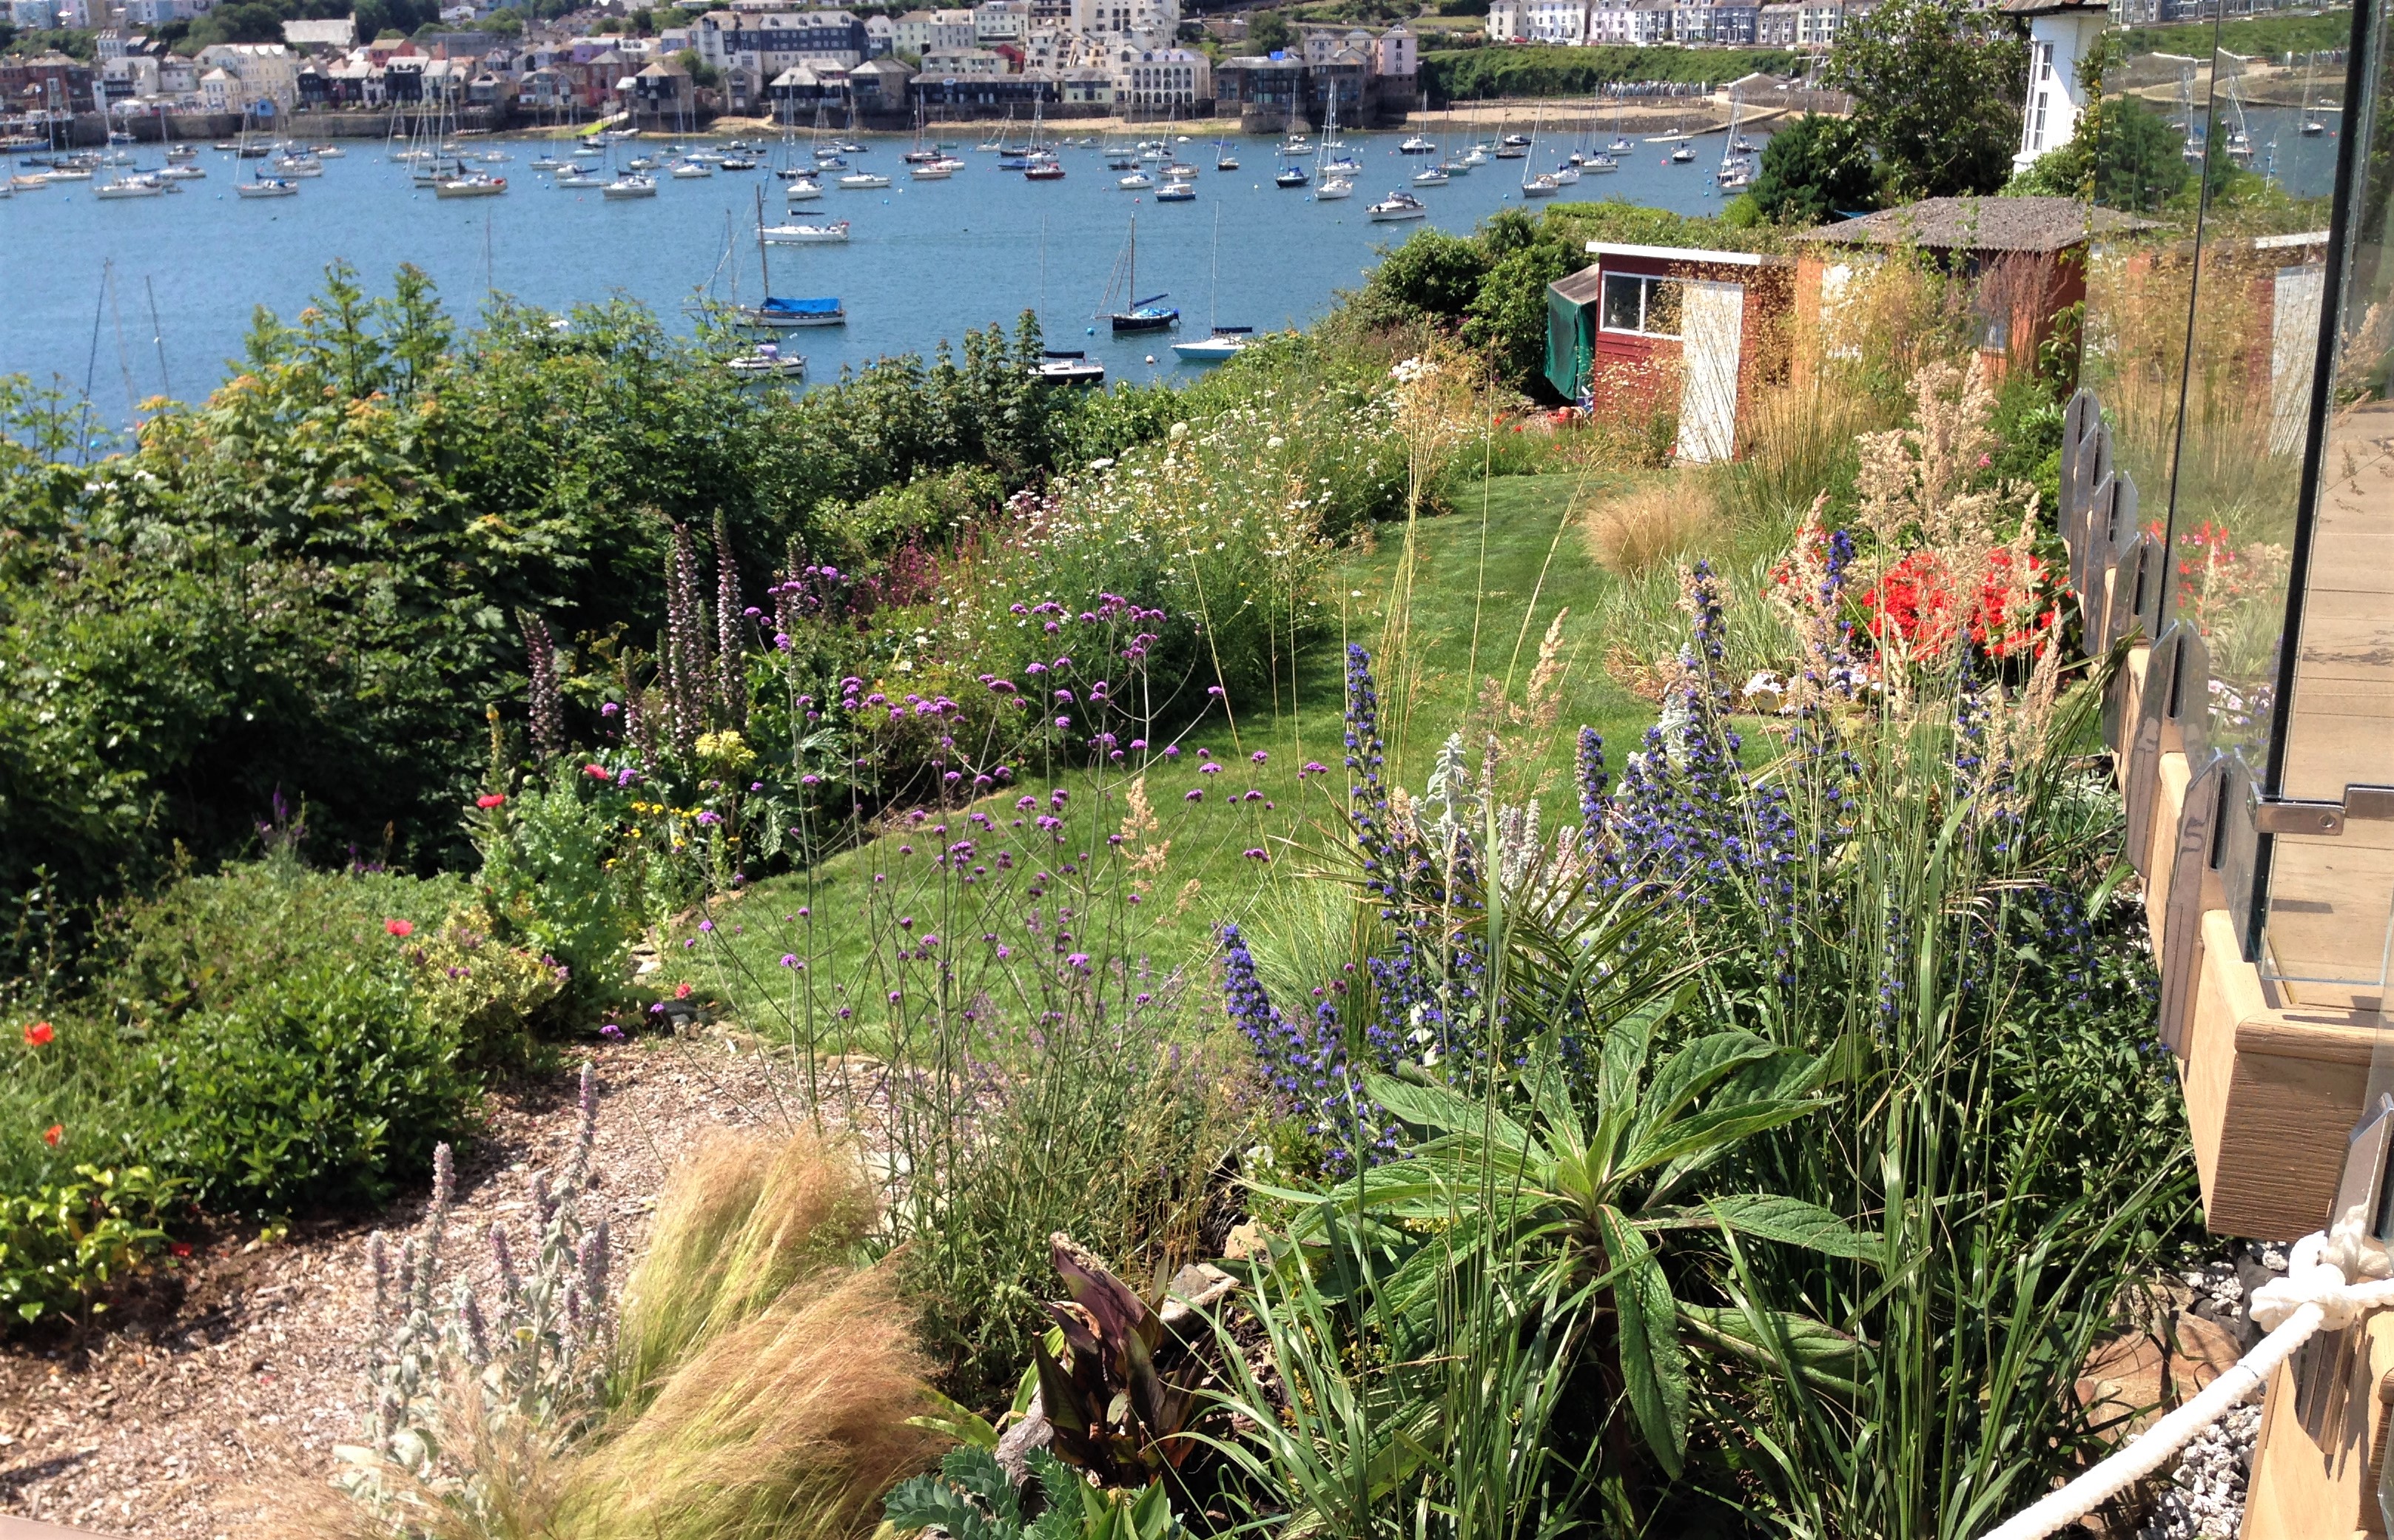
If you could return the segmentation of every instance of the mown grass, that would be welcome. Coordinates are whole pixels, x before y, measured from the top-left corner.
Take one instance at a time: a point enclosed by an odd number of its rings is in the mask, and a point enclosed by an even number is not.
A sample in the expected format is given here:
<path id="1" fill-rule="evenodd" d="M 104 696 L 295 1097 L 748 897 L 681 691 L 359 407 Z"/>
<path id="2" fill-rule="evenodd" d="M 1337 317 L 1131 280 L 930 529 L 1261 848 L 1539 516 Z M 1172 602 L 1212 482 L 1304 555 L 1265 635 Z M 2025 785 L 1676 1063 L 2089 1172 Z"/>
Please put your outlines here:
<path id="1" fill-rule="evenodd" d="M 975 805 L 1030 849 L 1031 819 L 1054 812 L 1052 792 L 1066 792 L 1061 828 L 1047 834 L 1055 875 L 1044 890 L 1113 955 L 1185 967 L 1211 954 L 1217 927 L 1251 916 L 1308 867 L 1305 851 L 1328 845 L 1319 826 L 1343 815 L 1344 648 L 1350 639 L 1378 649 L 1401 576 L 1404 527 L 1382 525 L 1372 544 L 1349 548 L 1337 563 L 1338 621 L 1285 665 L 1271 696 L 1233 716 L 1214 713 L 1181 736 L 1177 757 L 1150 756 L 1143 792 L 1157 826 L 1127 845 L 1157 855 L 1134 907 L 1126 885 L 1101 882 L 1077 856 L 1124 830 L 1127 787 L 1138 770 L 1020 767 L 1017 785 Z M 1576 528 L 1575 511 L 1630 482 L 1617 472 L 1496 477 L 1467 489 L 1453 514 L 1418 522 L 1406 621 L 1414 667 L 1409 691 L 1383 678 L 1384 714 L 1422 726 L 1388 739 L 1394 779 L 1418 792 L 1444 737 L 1494 678 L 1518 701 L 1549 624 L 1563 611 L 1559 729 L 1540 767 L 1555 813 L 1564 813 L 1576 727 L 1593 725 L 1610 744 L 1630 744 L 1652 720 L 1654 709 L 1607 676 L 1602 663 L 1624 598 L 1651 603 L 1595 565 Z M 783 955 L 807 957 L 818 979 L 863 977 L 875 958 L 908 943 L 895 919 L 938 913 L 952 931 L 971 929 L 988 906 L 1019 904 L 1019 888 L 965 888 L 931 859 L 964 816 L 954 809 L 940 823 L 904 823 L 813 870 L 765 882 L 710 911 L 711 938 L 683 927 L 667 948 L 667 977 L 722 997 L 741 1021 L 767 1033 L 792 1013 L 775 995 L 796 983 Z"/>

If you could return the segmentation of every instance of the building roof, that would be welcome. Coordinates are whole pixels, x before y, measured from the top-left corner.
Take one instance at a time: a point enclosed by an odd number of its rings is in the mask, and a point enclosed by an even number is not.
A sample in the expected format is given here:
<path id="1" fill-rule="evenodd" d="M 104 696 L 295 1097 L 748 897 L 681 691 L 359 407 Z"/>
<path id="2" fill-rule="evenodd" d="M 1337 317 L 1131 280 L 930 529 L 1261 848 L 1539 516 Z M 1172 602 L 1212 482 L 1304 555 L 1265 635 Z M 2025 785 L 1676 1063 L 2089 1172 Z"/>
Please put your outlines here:
<path id="1" fill-rule="evenodd" d="M 1600 294 L 1603 274 L 1600 266 L 1591 265 L 1549 284 L 1549 290 L 1571 303 L 1584 305 L 1594 302 Z"/>
<path id="2" fill-rule="evenodd" d="M 2083 14 L 2092 17 L 2106 17 L 2109 13 L 2109 0 L 2002 0 L 1993 8 L 2005 14 L 2019 18 L 2068 14 Z"/>
<path id="3" fill-rule="evenodd" d="M 2155 228 L 2154 222 L 2100 208 L 2091 208 L 2074 198 L 2057 196 L 2016 197 L 1933 198 L 1835 224 L 1823 225 L 1792 237 L 1796 241 L 1845 245 L 1910 246 L 1944 250 L 2058 252 L 2081 244 L 2093 235 Z"/>
<path id="4" fill-rule="evenodd" d="M 287 20 L 282 24 L 284 42 L 295 46 L 324 46 L 338 48 L 347 48 L 354 44 L 354 19 L 346 17 L 330 20 Z"/>

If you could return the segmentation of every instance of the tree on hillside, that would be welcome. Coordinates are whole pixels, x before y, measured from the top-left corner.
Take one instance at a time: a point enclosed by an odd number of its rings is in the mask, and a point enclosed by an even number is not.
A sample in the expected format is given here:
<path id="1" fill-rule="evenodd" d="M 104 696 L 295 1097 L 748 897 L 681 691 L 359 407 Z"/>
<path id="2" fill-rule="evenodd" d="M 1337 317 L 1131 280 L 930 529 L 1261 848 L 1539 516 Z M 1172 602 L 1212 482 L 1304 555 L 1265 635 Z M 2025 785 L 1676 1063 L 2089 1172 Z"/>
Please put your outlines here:
<path id="1" fill-rule="evenodd" d="M 1881 165 L 1890 191 L 1904 199 L 1991 192 L 2004 186 L 2020 133 L 2020 102 L 2025 85 L 2026 46 L 2008 22 L 1963 0 L 1886 0 L 1871 16 L 1848 25 L 1830 58 L 1830 82 L 1854 98 L 1853 122 Z"/>
<path id="2" fill-rule="evenodd" d="M 1295 29 L 1283 15 L 1274 9 L 1253 12 L 1249 18 L 1248 43 L 1255 52 L 1266 54 L 1289 47 L 1296 39 Z"/>
<path id="3" fill-rule="evenodd" d="M 1763 217 L 1776 222 L 1811 225 L 1877 207 L 1879 201 L 1878 175 L 1869 149 L 1853 120 L 1820 113 L 1808 113 L 1767 140 L 1750 193 Z"/>
<path id="4" fill-rule="evenodd" d="M 2107 208 L 2142 213 L 2156 210 L 2179 193 L 2193 178 L 2182 152 L 2183 135 L 2150 105 L 2131 96 L 2095 100 L 2080 121 L 2072 140 L 2047 152 L 2014 178 L 2004 191 L 2016 195 L 2042 194 L 2084 197 L 2091 191 L 2097 203 Z"/>

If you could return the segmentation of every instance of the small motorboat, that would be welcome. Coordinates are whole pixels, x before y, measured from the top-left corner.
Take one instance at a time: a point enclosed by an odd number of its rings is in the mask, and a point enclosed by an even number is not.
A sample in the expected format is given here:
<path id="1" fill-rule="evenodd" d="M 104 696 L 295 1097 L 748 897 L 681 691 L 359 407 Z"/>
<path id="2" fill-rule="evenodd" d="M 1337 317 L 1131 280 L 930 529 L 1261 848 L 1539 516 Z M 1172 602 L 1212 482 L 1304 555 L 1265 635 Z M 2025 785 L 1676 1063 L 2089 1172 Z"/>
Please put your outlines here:
<path id="1" fill-rule="evenodd" d="M 1256 340 L 1251 327 L 1217 325 L 1212 330 L 1212 335 L 1204 339 L 1172 344 L 1173 351 L 1183 361 L 1197 362 L 1220 362 L 1234 357 Z"/>
<path id="2" fill-rule="evenodd" d="M 1289 165 L 1282 167 L 1274 177 L 1275 186 L 1285 189 L 1301 188 L 1309 185 L 1311 178 L 1306 168 L 1300 165 Z"/>
<path id="3" fill-rule="evenodd" d="M 248 199 L 259 199 L 295 196 L 299 190 L 296 181 L 279 178 L 259 178 L 256 179 L 237 184 L 236 192 L 239 197 Z"/>
<path id="4" fill-rule="evenodd" d="M 785 188 L 785 200 L 792 204 L 819 200 L 824 196 L 821 184 L 809 178 L 791 181 Z"/>
<path id="5" fill-rule="evenodd" d="M 923 181 L 951 179 L 956 167 L 942 159 L 909 165 L 909 175 L 912 179 Z"/>
<path id="6" fill-rule="evenodd" d="M 803 377 L 807 362 L 802 355 L 783 352 L 777 344 L 768 341 L 758 343 L 753 351 L 724 361 L 726 370 L 743 378 L 765 379 Z"/>
<path id="7" fill-rule="evenodd" d="M 823 223 L 796 223 L 761 227 L 759 239 L 770 244 L 846 244 L 849 239 L 849 223 L 844 219 Z"/>
<path id="8" fill-rule="evenodd" d="M 1451 179 L 1450 174 L 1441 168 L 1432 167 L 1415 175 L 1412 179 L 1413 186 L 1424 188 L 1447 186 Z"/>
<path id="9" fill-rule="evenodd" d="M 1155 203 L 1180 203 L 1195 201 L 1197 195 L 1195 188 L 1187 182 L 1169 182 L 1157 189 L 1153 195 Z"/>
<path id="10" fill-rule="evenodd" d="M 1065 178 L 1066 173 L 1060 163 L 1052 158 L 1033 162 L 1023 171 L 1025 180 L 1053 180 Z"/>
<path id="11" fill-rule="evenodd" d="M 1118 178 L 1116 184 L 1119 190 L 1135 191 L 1150 190 L 1156 186 L 1155 178 L 1144 172 L 1136 170 Z"/>
<path id="12" fill-rule="evenodd" d="M 463 199 L 503 195 L 508 187 L 506 179 L 480 173 L 474 173 L 442 180 L 435 185 L 436 197 L 441 199 Z"/>
<path id="13" fill-rule="evenodd" d="M 1164 168 L 1164 178 L 1170 182 L 1192 182 L 1200 176 L 1200 170 L 1196 165 L 1185 163 L 1173 163 Z"/>
<path id="14" fill-rule="evenodd" d="M 657 196 L 658 183 L 652 176 L 636 173 L 625 173 L 602 187 L 602 198 L 614 201 L 653 198 Z"/>
<path id="15" fill-rule="evenodd" d="M 206 175 L 204 168 L 190 161 L 168 164 L 156 174 L 163 178 L 178 181 L 183 180 L 203 179 Z"/>
<path id="16" fill-rule="evenodd" d="M 721 169 L 728 172 L 740 171 L 750 171 L 757 168 L 758 162 L 745 154 L 733 153 L 723 156 L 718 164 Z"/>
<path id="17" fill-rule="evenodd" d="M 695 179 L 711 178 L 714 174 L 714 167 L 707 164 L 692 159 L 686 160 L 673 167 L 669 175 L 676 179 Z"/>
<path id="18" fill-rule="evenodd" d="M 1683 164 L 1692 162 L 1696 157 L 1690 145 L 1683 139 L 1672 152 L 1668 158 L 1673 164 Z"/>
<path id="19" fill-rule="evenodd" d="M 111 200 L 155 197 L 176 190 L 155 174 L 127 173 L 109 181 L 94 184 L 95 197 Z"/>
<path id="20" fill-rule="evenodd" d="M 1439 147 L 1435 141 L 1424 136 L 1414 135 L 1405 138 L 1400 145 L 1400 153 L 1406 155 L 1425 155 L 1437 153 Z"/>
<path id="21" fill-rule="evenodd" d="M 1083 351 L 1050 350 L 1044 351 L 1039 362 L 1030 366 L 1029 373 L 1045 383 L 1081 387 L 1092 387 L 1103 384 L 1105 370 L 1102 363 L 1086 358 Z"/>
<path id="22" fill-rule="evenodd" d="M 1217 156 L 1217 171 L 1221 172 L 1237 171 L 1240 167 L 1240 163 L 1235 155 L 1225 152 Z"/>
<path id="23" fill-rule="evenodd" d="M 1368 206 L 1369 217 L 1375 222 L 1394 222 L 1424 218 L 1427 212 L 1427 206 L 1417 198 L 1405 191 L 1392 191 L 1388 196 Z"/>
<path id="24" fill-rule="evenodd" d="M 888 189 L 892 184 L 888 177 L 869 172 L 852 172 L 837 178 L 836 186 L 845 191 L 864 191 Z"/>
<path id="25" fill-rule="evenodd" d="M 1475 167 L 1487 164 L 1490 158 L 1489 152 L 1482 147 L 1475 145 L 1456 164 L 1467 168 Z"/>

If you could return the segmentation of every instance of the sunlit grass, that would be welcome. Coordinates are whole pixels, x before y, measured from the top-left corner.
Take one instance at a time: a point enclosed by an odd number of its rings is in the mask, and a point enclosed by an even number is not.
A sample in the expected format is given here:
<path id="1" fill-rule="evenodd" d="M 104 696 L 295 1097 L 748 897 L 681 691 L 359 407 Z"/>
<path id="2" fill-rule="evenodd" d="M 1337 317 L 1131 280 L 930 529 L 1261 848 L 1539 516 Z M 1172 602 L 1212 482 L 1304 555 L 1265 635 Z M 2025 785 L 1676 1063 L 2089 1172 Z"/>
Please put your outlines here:
<path id="1" fill-rule="evenodd" d="M 930 931 L 945 941 L 1004 930 L 1030 906 L 1068 909 L 1088 953 L 1202 973 L 1221 923 L 1241 922 L 1288 897 L 1282 885 L 1316 879 L 1307 852 L 1332 845 L 1321 826 L 1344 815 L 1343 657 L 1348 639 L 1375 647 L 1386 625 L 1404 532 L 1385 525 L 1370 548 L 1349 548 L 1336 565 L 1340 620 L 1291 661 L 1268 702 L 1234 716 L 1208 715 L 1164 753 L 1106 770 L 1019 766 L 1017 783 L 966 809 L 892 822 L 881 836 L 809 871 L 773 879 L 710 910 L 711 936 L 697 935 L 693 915 L 667 945 L 666 976 L 722 1000 L 742 1023 L 770 1036 L 793 1031 L 871 1051 L 879 1045 L 863 1011 L 849 1022 L 805 1023 L 830 979 L 852 995 L 880 978 L 884 958 Z M 1621 481 L 1619 477 L 1571 473 L 1498 478 L 1481 484 L 1455 515 L 1417 524 L 1409 640 L 1416 663 L 1409 717 L 1423 728 L 1389 744 L 1398 782 L 1418 789 L 1440 744 L 1493 678 L 1517 700 L 1549 624 L 1564 610 L 1560 726 L 1539 766 L 1549 798 L 1568 801 L 1573 734 L 1585 723 L 1625 748 L 1653 718 L 1653 708 L 1607 677 L 1602 661 L 1610 643 L 1598 620 L 1620 598 L 1619 583 L 1592 563 L 1572 523 L 1573 511 Z M 976 809 L 997 825 L 970 833 L 1048 880 L 967 885 L 935 860 Z M 1131 786 L 1139 777 L 1154 827 L 1125 829 Z M 786 957 L 804 960 L 817 985 L 811 999 Z"/>

